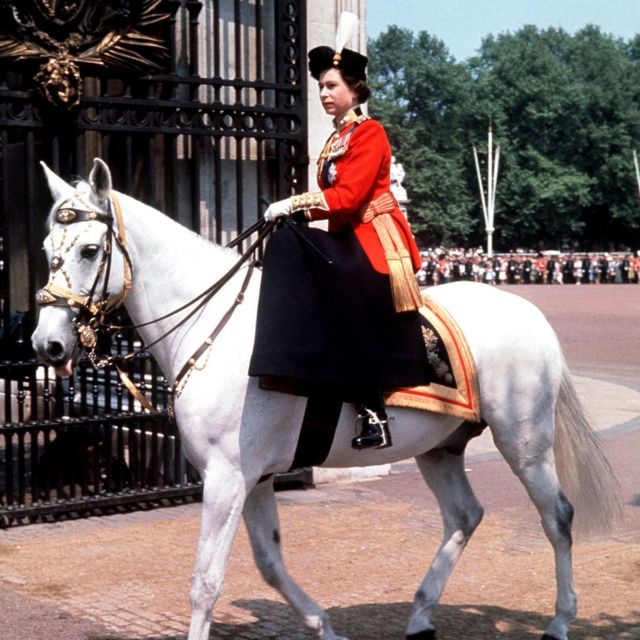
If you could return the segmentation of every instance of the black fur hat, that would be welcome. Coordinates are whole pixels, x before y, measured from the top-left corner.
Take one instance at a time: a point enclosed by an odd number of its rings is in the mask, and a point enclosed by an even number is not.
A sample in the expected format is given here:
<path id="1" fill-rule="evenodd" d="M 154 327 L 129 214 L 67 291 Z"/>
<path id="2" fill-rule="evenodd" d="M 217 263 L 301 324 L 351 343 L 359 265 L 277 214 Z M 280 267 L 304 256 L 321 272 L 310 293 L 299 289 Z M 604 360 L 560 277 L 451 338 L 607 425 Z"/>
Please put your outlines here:
<path id="1" fill-rule="evenodd" d="M 366 80 L 366 66 L 368 61 L 367 57 L 354 51 L 345 48 L 339 53 L 327 46 L 321 46 L 313 49 L 308 53 L 309 61 L 309 69 L 312 76 L 317 80 L 322 72 L 330 68 L 338 68 L 347 76 L 362 80 Z"/>
<path id="2" fill-rule="evenodd" d="M 312 76 L 317 80 L 322 72 L 331 68 L 338 68 L 347 76 L 366 81 L 366 67 L 368 60 L 366 56 L 344 47 L 358 30 L 358 18 L 356 14 L 349 12 L 341 12 L 336 35 L 335 50 L 327 46 L 320 46 L 313 49 L 309 52 L 309 69 Z"/>

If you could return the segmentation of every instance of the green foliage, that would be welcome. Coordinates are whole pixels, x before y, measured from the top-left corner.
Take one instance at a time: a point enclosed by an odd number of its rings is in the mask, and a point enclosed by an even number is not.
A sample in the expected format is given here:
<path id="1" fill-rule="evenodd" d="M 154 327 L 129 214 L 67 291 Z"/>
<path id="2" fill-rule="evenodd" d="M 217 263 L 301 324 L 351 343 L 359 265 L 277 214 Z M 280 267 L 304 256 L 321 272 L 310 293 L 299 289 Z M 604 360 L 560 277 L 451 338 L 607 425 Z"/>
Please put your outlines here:
<path id="1" fill-rule="evenodd" d="M 485 235 L 471 145 L 486 151 L 487 124 L 492 123 L 495 141 L 501 145 L 501 160 L 496 201 L 495 245 L 498 250 L 568 246 L 590 249 L 623 246 L 640 247 L 640 210 L 631 154 L 640 134 L 640 36 L 627 43 L 590 26 L 572 36 L 560 29 L 540 30 L 530 25 L 513 34 L 486 37 L 478 54 L 462 64 L 453 59 L 442 42 L 427 33 L 391 27 L 369 43 L 369 76 L 373 92 L 370 111 L 385 124 L 395 154 L 406 170 L 405 184 L 411 200 L 409 207 L 412 225 L 422 243 L 477 244 Z"/>

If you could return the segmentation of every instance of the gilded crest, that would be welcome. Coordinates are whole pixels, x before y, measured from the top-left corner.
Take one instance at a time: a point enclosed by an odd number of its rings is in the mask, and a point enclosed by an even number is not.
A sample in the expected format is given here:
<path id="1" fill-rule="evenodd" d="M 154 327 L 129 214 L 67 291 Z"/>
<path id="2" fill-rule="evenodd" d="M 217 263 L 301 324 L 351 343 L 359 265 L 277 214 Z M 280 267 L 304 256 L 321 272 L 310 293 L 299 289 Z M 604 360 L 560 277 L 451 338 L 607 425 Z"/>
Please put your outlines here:
<path id="1" fill-rule="evenodd" d="M 167 0 L 0 0 L 0 57 L 18 61 L 37 60 L 41 65 L 34 79 L 39 93 L 52 105 L 69 109 L 79 104 L 82 96 L 82 79 L 80 70 L 82 66 L 92 66 L 118 68 L 142 74 L 160 68 L 168 56 L 164 41 L 155 31 L 156 25 L 168 19 Z"/>
<path id="2" fill-rule="evenodd" d="M 57 23 L 62 25 L 71 20 L 75 19 L 85 7 L 83 6 L 89 3 L 85 0 L 34 0 L 35 5 L 40 9 L 41 13 Z"/>

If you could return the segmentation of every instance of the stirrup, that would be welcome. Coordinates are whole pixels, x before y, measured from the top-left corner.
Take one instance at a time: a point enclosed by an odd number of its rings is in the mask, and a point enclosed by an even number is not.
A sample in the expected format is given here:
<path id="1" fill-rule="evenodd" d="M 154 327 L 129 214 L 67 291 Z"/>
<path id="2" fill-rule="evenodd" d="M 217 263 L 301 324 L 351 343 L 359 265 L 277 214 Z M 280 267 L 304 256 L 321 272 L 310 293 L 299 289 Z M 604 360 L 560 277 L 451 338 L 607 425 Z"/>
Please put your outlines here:
<path id="1" fill-rule="evenodd" d="M 363 413 L 359 413 L 356 419 L 356 424 L 361 421 L 362 425 L 362 429 L 359 435 L 352 440 L 352 448 L 360 450 L 372 448 L 379 449 L 393 446 L 388 425 L 388 420 L 383 411 L 381 416 L 372 410 L 365 407 Z"/>

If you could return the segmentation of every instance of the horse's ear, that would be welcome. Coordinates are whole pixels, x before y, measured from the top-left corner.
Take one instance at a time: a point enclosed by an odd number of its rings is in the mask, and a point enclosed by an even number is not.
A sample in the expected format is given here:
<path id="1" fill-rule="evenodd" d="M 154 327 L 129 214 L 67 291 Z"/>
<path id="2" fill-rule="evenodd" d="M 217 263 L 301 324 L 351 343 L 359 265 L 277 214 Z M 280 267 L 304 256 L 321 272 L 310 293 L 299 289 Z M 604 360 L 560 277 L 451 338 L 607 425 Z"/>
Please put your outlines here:
<path id="1" fill-rule="evenodd" d="M 61 200 L 63 196 L 73 191 L 73 187 L 67 183 L 50 169 L 42 160 L 40 163 L 43 168 L 48 185 L 52 196 L 55 201 Z"/>
<path id="2" fill-rule="evenodd" d="M 103 203 L 109 198 L 112 187 L 112 180 L 110 171 L 106 163 L 99 158 L 94 158 L 93 165 L 89 178 L 89 184 L 98 203 Z"/>

